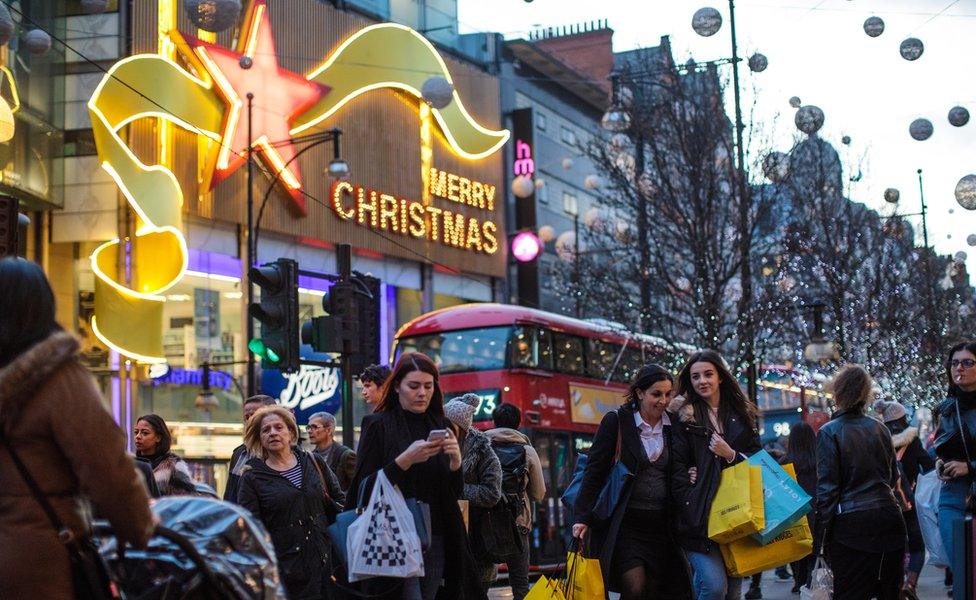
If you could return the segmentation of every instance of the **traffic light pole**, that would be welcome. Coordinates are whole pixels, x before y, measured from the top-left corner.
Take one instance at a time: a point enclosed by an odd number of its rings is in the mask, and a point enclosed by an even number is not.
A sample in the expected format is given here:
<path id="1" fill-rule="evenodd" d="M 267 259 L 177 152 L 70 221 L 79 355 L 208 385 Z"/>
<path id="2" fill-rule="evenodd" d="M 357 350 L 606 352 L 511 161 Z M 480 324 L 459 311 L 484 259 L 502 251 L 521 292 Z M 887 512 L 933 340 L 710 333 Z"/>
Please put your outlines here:
<path id="1" fill-rule="evenodd" d="M 247 213 L 246 257 L 247 264 L 245 272 L 249 273 L 255 262 L 253 236 L 254 232 L 253 227 L 254 212 L 253 201 L 253 160 L 252 137 L 252 123 L 253 93 L 248 92 L 247 96 L 248 106 L 248 122 L 247 126 L 248 136 L 246 181 L 247 189 L 246 193 Z M 246 384 L 247 393 L 254 396 L 257 392 L 256 381 L 256 363 L 254 353 L 247 350 Z M 245 318 L 246 322 L 246 339 L 249 343 L 254 337 L 254 320 L 248 313 Z M 254 289 L 249 274 L 246 287 L 247 307 L 253 306 L 254 301 Z"/>
<path id="2" fill-rule="evenodd" d="M 352 360 L 351 343 L 348 339 L 343 342 L 344 349 L 340 356 L 340 367 L 342 387 L 342 443 L 348 447 L 354 447 L 353 400 L 352 371 Z M 351 246 L 347 244 L 338 244 L 337 249 L 337 262 L 340 282 L 349 282 L 352 276 L 351 261 Z"/>

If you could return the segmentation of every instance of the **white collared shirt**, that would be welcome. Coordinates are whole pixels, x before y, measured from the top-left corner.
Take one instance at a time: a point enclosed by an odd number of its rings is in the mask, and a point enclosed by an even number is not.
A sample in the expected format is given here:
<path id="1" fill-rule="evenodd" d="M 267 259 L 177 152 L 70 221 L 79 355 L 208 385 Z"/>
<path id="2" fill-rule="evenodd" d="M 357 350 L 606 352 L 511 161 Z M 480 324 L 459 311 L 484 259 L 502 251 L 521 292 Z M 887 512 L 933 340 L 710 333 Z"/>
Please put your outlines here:
<path id="1" fill-rule="evenodd" d="M 661 456 L 664 448 L 664 442 L 663 427 L 666 425 L 670 426 L 670 422 L 668 414 L 664 412 L 661 419 L 656 426 L 652 426 L 644 421 L 639 411 L 635 411 L 635 422 L 640 434 L 640 440 L 649 461 L 654 462 Z"/>

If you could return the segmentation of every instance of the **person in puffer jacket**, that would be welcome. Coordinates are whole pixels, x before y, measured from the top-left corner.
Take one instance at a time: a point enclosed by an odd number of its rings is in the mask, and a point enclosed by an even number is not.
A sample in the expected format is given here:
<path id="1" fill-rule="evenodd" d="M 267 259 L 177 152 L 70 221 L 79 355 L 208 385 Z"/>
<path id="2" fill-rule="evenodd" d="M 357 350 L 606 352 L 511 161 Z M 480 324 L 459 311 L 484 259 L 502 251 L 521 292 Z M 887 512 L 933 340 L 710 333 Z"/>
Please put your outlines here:
<path id="1" fill-rule="evenodd" d="M 523 553 L 507 557 L 506 563 L 514 600 L 521 600 L 528 594 L 529 588 L 528 580 L 529 558 L 529 534 L 532 529 L 532 502 L 542 502 L 546 495 L 546 487 L 540 459 L 527 436 L 518 430 L 521 419 L 521 412 L 514 404 L 502 403 L 491 413 L 495 428 L 485 432 L 493 447 L 508 445 L 524 445 L 527 471 L 525 490 L 523 494 L 523 506 L 518 515 L 516 522 L 523 537 L 522 543 Z"/>

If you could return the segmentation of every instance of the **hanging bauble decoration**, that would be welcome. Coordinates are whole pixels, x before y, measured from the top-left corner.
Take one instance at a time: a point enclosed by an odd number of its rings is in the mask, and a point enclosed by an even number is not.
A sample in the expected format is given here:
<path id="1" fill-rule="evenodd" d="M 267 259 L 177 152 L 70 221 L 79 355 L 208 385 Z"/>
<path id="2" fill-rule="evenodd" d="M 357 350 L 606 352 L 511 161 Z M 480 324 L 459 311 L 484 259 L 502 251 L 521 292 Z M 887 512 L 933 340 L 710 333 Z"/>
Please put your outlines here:
<path id="1" fill-rule="evenodd" d="M 717 33 L 721 27 L 722 23 L 722 17 L 720 12 L 714 8 L 710 7 L 704 7 L 697 10 L 694 14 L 692 20 L 692 27 L 695 32 L 701 36 L 705 37 L 709 37 Z"/>
<path id="2" fill-rule="evenodd" d="M 763 171 L 766 177 L 773 183 L 783 183 L 789 178 L 790 168 L 790 160 L 788 155 L 782 152 L 774 151 L 766 155 L 762 164 Z"/>
<path id="3" fill-rule="evenodd" d="M 107 0 L 81 0 L 80 4 L 83 13 L 88 14 L 99 14 L 105 12 L 108 4 Z"/>
<path id="4" fill-rule="evenodd" d="M 625 243 L 629 241 L 631 229 L 630 225 L 626 220 L 621 219 L 616 222 L 615 226 L 614 237 L 618 242 Z"/>
<path id="5" fill-rule="evenodd" d="M 795 113 L 795 124 L 798 129 L 804 133 L 812 135 L 819 131 L 823 125 L 825 118 L 823 111 L 819 107 L 812 105 L 804 105 Z"/>
<path id="6" fill-rule="evenodd" d="M 535 188 L 538 190 L 544 189 L 545 185 L 545 181 L 544 179 L 540 177 L 536 177 L 534 181 Z"/>
<path id="7" fill-rule="evenodd" d="M 964 251 L 958 251 L 954 256 L 955 261 L 961 262 L 965 262 L 967 260 L 968 256 L 966 252 Z"/>
<path id="8" fill-rule="evenodd" d="M 958 127 L 966 126 L 970 118 L 969 112 L 965 107 L 959 106 L 955 106 L 948 112 L 948 119 L 951 125 Z"/>
<path id="9" fill-rule="evenodd" d="M 621 151 L 625 149 L 629 146 L 630 142 L 629 138 L 626 134 L 622 133 L 615 133 L 610 139 L 610 144 L 614 151 Z"/>
<path id="10" fill-rule="evenodd" d="M 34 29 L 27 32 L 24 36 L 24 43 L 29 53 L 36 55 L 41 55 L 46 53 L 52 48 L 52 39 L 48 33 L 41 29 Z"/>
<path id="11" fill-rule="evenodd" d="M 800 97 L 796 96 L 792 96 L 789 100 L 789 105 L 793 108 L 799 108 L 802 104 Z"/>
<path id="12" fill-rule="evenodd" d="M 658 190 L 653 178 L 649 173 L 645 172 L 639 178 L 637 184 L 637 188 L 642 195 L 646 197 L 653 197 L 657 194 Z"/>
<path id="13" fill-rule="evenodd" d="M 879 36 L 884 32 L 885 24 L 881 18 L 876 16 L 871 16 L 864 21 L 863 28 L 865 33 L 870 37 L 875 38 Z"/>
<path id="14" fill-rule="evenodd" d="M 439 76 L 434 76 L 426 79 L 422 86 L 421 93 L 424 100 L 433 108 L 438 109 L 442 109 L 448 106 L 453 99 L 454 87 L 446 78 Z"/>
<path id="15" fill-rule="evenodd" d="M 912 138 L 918 141 L 924 141 L 928 139 L 932 136 L 934 129 L 933 124 L 928 119 L 920 118 L 913 121 L 910 125 L 909 131 Z"/>
<path id="16" fill-rule="evenodd" d="M 955 188 L 954 192 L 957 203 L 964 208 L 968 210 L 976 210 L 976 174 L 968 174 L 960 179 Z"/>
<path id="17" fill-rule="evenodd" d="M 967 245 L 972 246 L 976 247 L 976 234 L 969 234 L 967 237 Z"/>
<path id="18" fill-rule="evenodd" d="M 535 187 L 532 181 L 528 176 L 520 175 L 513 179 L 511 186 L 511 190 L 515 196 L 521 199 L 528 198 L 533 194 Z"/>
<path id="19" fill-rule="evenodd" d="M 749 58 L 748 63 L 750 70 L 757 73 L 765 71 L 768 66 L 768 60 L 766 56 L 760 53 L 755 53 Z"/>
<path id="20" fill-rule="evenodd" d="M 924 53 L 924 46 L 922 41 L 917 38 L 907 38 L 901 42 L 899 49 L 902 58 L 909 61 L 915 61 Z"/>
<path id="21" fill-rule="evenodd" d="M 691 282 L 688 278 L 683 276 L 679 276 L 675 281 L 676 285 L 680 290 L 684 292 L 688 292 L 691 288 Z"/>
<path id="22" fill-rule="evenodd" d="M 887 188 L 884 192 L 884 198 L 886 202 L 894 204 L 899 202 L 900 197 L 900 193 L 898 189 L 894 188 Z"/>
<path id="23" fill-rule="evenodd" d="M 241 12 L 241 0 L 184 0 L 185 11 L 190 20 L 197 28 L 214 33 L 224 31 L 237 23 Z"/>
<path id="24" fill-rule="evenodd" d="M 584 187 L 589 190 L 595 190 L 601 187 L 602 183 L 601 179 L 598 175 L 592 174 L 586 176 L 584 180 Z"/>
<path id="25" fill-rule="evenodd" d="M 564 158 L 561 163 L 563 169 L 567 171 L 572 169 L 574 164 L 572 158 Z"/>
<path id="26" fill-rule="evenodd" d="M 555 238 L 555 231 L 552 225 L 545 225 L 540 227 L 538 231 L 538 236 L 542 241 L 547 243 L 553 241 Z"/>
<path id="27" fill-rule="evenodd" d="M 15 30 L 15 25 L 8 8 L 4 3 L 0 2 L 0 45 L 7 44 L 13 35 Z"/>
<path id="28" fill-rule="evenodd" d="M 605 221 L 605 216 L 603 211 L 597 207 L 591 207 L 584 213 L 583 222 L 585 226 L 591 229 L 601 229 Z"/>
<path id="29" fill-rule="evenodd" d="M 560 259 L 568 262 L 574 260 L 576 252 L 576 237 L 574 231 L 565 231 L 556 238 L 555 247 L 556 252 Z"/>
<path id="30" fill-rule="evenodd" d="M 850 145 L 852 141 L 850 136 L 849 135 L 846 135 L 842 136 L 841 141 L 843 145 Z"/>

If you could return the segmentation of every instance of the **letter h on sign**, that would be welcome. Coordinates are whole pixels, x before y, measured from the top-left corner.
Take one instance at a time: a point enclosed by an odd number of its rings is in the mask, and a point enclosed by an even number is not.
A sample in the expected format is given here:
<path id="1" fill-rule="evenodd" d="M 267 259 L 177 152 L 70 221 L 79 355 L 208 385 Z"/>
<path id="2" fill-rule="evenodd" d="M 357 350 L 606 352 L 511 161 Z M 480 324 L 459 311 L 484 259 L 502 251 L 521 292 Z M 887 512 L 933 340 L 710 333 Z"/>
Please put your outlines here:
<path id="1" fill-rule="evenodd" d="M 531 146 L 527 143 L 521 140 L 516 140 L 516 159 L 513 166 L 513 171 L 516 176 L 521 175 L 530 176 L 535 172 L 534 161 L 532 158 Z"/>

